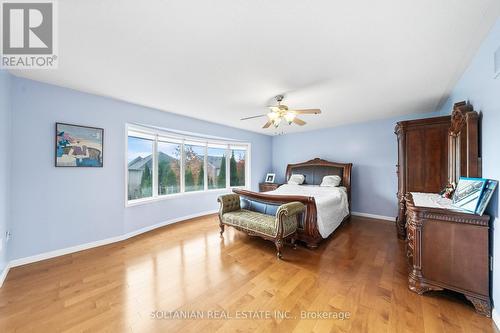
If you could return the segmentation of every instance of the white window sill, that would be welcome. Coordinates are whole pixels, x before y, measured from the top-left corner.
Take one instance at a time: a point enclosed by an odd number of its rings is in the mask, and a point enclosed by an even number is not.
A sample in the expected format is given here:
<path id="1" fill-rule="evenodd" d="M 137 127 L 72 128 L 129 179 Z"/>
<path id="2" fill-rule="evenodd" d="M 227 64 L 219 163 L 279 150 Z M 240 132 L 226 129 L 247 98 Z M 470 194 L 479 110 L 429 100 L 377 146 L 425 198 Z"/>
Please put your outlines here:
<path id="1" fill-rule="evenodd" d="M 227 193 L 231 193 L 233 188 L 245 189 L 249 189 L 245 187 L 232 187 L 232 188 L 214 189 L 203 191 L 197 191 L 178 193 L 160 196 L 155 197 L 138 199 L 132 200 L 127 200 L 125 206 L 126 207 L 131 207 L 153 203 L 166 200 L 177 199 L 185 197 L 189 197 L 197 195 L 208 194 Z"/>

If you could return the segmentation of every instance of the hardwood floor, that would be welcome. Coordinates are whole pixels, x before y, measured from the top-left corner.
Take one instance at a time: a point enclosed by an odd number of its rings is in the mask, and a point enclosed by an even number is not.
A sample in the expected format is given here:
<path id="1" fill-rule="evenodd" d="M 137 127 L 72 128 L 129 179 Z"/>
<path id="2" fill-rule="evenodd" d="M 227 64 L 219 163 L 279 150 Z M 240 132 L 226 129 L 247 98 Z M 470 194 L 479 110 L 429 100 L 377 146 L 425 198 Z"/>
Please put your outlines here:
<path id="1" fill-rule="evenodd" d="M 452 293 L 430 293 L 425 296 L 418 296 L 408 290 L 404 246 L 396 237 L 394 223 L 358 217 L 354 217 L 316 250 L 310 250 L 300 246 L 295 250 L 286 246 L 283 261 L 276 260 L 274 244 L 251 237 L 227 227 L 222 242 L 219 236 L 218 222 L 215 215 L 183 222 L 147 233 L 125 241 L 12 269 L 0 293 L 0 332 L 99 332 L 269 332 L 491 332 L 496 330 L 491 320 L 478 315 L 464 298 Z M 330 316 L 350 313 L 350 319 L 300 319 L 301 311 L 308 311 L 309 317 L 323 311 Z M 159 317 L 196 313 L 179 311 L 200 311 L 205 319 L 154 319 L 152 313 Z M 209 314 L 223 316 L 260 315 L 261 319 L 206 319 Z M 284 319 L 275 315 L 275 309 L 283 314 L 290 310 L 290 318 Z M 237 311 L 271 311 L 262 313 Z"/>

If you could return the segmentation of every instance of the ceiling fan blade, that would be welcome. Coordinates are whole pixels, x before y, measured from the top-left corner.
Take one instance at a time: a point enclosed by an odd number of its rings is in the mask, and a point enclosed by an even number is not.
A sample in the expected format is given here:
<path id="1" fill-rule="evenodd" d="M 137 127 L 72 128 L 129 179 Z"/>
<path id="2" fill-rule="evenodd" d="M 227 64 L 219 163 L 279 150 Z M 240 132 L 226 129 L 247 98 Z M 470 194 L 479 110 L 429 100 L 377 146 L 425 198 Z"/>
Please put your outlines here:
<path id="1" fill-rule="evenodd" d="M 267 114 L 264 114 L 260 115 L 254 116 L 243 118 L 239 119 L 241 120 L 247 120 L 261 117 L 266 116 L 267 116 Z"/>
<path id="2" fill-rule="evenodd" d="M 302 126 L 306 124 L 306 122 L 296 117 L 293 120 L 294 123 L 300 126 Z"/>
<path id="3" fill-rule="evenodd" d="M 297 114 L 321 114 L 321 110 L 319 109 L 304 109 L 300 110 L 291 110 Z"/>
<path id="4" fill-rule="evenodd" d="M 272 121 L 268 121 L 263 127 L 264 129 L 268 128 L 272 125 Z"/>

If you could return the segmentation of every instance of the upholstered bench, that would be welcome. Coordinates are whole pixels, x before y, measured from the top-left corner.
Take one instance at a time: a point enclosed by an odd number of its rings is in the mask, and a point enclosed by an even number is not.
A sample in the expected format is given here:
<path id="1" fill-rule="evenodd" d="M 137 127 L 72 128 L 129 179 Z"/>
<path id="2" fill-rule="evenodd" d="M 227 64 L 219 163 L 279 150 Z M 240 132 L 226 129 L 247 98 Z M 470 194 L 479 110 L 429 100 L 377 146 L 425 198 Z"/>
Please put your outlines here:
<path id="1" fill-rule="evenodd" d="M 298 217 L 305 209 L 305 205 L 299 202 L 292 202 L 278 206 L 275 215 L 271 215 L 259 212 L 241 208 L 240 200 L 240 196 L 236 194 L 219 195 L 218 202 L 220 203 L 219 218 L 220 222 L 221 236 L 223 235 L 225 225 L 231 226 L 250 235 L 260 237 L 274 242 L 277 250 L 277 256 L 280 260 L 283 257 L 281 251 L 285 240 L 290 239 L 292 244 L 295 244 L 296 233 L 298 225 Z"/>

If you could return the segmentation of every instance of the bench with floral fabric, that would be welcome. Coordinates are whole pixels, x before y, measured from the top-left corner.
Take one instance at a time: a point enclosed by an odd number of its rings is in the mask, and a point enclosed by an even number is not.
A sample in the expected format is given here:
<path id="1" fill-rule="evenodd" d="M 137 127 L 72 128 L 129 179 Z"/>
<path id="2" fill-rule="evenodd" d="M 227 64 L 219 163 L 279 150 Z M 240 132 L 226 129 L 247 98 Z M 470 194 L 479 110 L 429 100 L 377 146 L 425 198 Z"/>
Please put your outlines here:
<path id="1" fill-rule="evenodd" d="M 295 244 L 296 235 L 298 224 L 298 217 L 305 209 L 305 205 L 299 202 L 291 202 L 278 206 L 274 215 L 271 215 L 248 209 L 241 209 L 240 196 L 236 194 L 219 195 L 218 202 L 220 203 L 219 218 L 220 222 L 221 236 L 223 235 L 225 225 L 231 226 L 250 235 L 257 236 L 274 242 L 277 250 L 277 256 L 280 260 L 283 257 L 281 251 L 284 245 L 284 241 L 290 239 L 291 243 Z"/>

